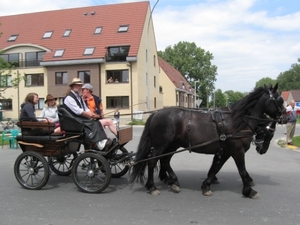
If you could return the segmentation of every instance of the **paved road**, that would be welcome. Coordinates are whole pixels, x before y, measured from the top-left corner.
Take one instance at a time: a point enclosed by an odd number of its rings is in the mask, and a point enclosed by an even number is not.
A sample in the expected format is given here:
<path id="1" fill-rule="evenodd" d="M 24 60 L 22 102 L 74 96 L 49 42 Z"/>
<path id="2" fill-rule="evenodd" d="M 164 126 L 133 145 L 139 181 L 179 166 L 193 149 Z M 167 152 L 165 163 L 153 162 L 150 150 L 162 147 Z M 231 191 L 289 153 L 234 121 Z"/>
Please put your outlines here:
<path id="1" fill-rule="evenodd" d="M 168 187 L 159 181 L 156 182 L 161 194 L 160 196 L 150 196 L 140 184 L 128 185 L 126 177 L 112 180 L 108 188 L 102 194 L 88 194 L 78 191 L 71 177 L 62 177 L 52 174 L 48 183 L 42 190 L 32 191 L 23 189 L 17 182 L 13 173 L 14 161 L 21 152 L 20 150 L 0 149 L 0 175 L 1 179 L 0 190 L 0 225 L 22 225 L 27 224 L 50 225 L 83 225 L 95 224 L 128 225 L 134 224 L 141 225 L 155 224 L 166 225 L 178 225 L 193 224 L 206 225 L 210 224 L 215 225 L 223 224 L 230 225 L 240 224 L 247 225 L 271 224 L 276 225 L 289 224 L 293 225 L 300 224 L 300 202 L 299 193 L 300 181 L 299 177 L 300 165 L 300 152 L 278 147 L 275 142 L 285 137 L 283 127 L 279 126 L 274 139 L 267 154 L 260 157 L 252 146 L 246 156 L 247 169 L 257 185 L 253 188 L 260 193 L 260 198 L 255 200 L 244 198 L 241 193 L 242 184 L 233 160 L 229 160 L 218 176 L 221 184 L 212 186 L 213 196 L 207 198 L 201 194 L 201 184 L 206 175 L 212 159 L 210 155 L 191 154 L 186 152 L 175 155 L 172 160 L 173 167 L 179 178 L 181 186 L 181 191 L 178 195 L 170 191 Z M 128 150 L 135 150 L 143 127 L 134 127 L 134 140 L 127 144 Z M 297 127 L 297 134 L 300 134 L 300 127 Z"/>

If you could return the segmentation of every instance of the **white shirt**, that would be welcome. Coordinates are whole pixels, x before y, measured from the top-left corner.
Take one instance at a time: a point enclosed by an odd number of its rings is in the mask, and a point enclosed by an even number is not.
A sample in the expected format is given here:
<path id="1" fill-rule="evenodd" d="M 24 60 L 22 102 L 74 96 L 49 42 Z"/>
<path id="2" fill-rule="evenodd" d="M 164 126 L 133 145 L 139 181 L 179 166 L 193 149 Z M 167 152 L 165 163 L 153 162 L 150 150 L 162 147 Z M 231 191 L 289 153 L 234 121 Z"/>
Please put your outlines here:
<path id="1" fill-rule="evenodd" d="M 64 104 L 73 112 L 77 115 L 81 115 L 83 111 L 90 111 L 88 107 L 87 107 L 85 103 L 78 94 L 71 90 L 71 91 L 76 97 L 78 101 L 82 104 L 83 104 L 84 109 L 79 107 L 77 104 L 76 100 L 72 97 L 71 96 L 67 96 L 64 100 Z"/>
<path id="2" fill-rule="evenodd" d="M 57 111 L 57 107 L 55 106 L 51 106 L 49 107 L 45 107 L 42 111 L 40 115 L 40 117 L 41 117 L 51 120 L 51 122 L 55 123 L 59 121 L 59 119 Z"/>

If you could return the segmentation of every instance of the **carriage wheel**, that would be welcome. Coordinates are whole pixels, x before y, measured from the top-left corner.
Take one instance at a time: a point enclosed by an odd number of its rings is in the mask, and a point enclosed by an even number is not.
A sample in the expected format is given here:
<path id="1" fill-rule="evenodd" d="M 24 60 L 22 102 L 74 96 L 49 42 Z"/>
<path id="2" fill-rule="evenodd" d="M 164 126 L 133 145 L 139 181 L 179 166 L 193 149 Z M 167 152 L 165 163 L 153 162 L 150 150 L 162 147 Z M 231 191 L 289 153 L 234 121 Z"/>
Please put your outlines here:
<path id="1" fill-rule="evenodd" d="M 129 169 L 129 167 L 124 165 L 124 161 L 118 162 L 120 159 L 124 158 L 128 155 L 128 151 L 123 147 L 120 148 L 115 150 L 115 152 L 109 159 L 108 157 L 108 161 L 110 165 L 111 170 L 111 174 L 112 178 L 117 178 L 121 177 L 127 173 Z"/>
<path id="2" fill-rule="evenodd" d="M 94 153 L 85 153 L 75 158 L 72 168 L 72 175 L 74 182 L 79 189 L 84 192 L 94 193 L 98 193 L 103 191 L 109 185 L 111 178 L 111 174 L 110 167 L 106 159 L 101 155 Z"/>
<path id="3" fill-rule="evenodd" d="M 50 157 L 49 160 L 49 165 L 52 171 L 56 174 L 62 176 L 68 176 L 71 174 L 71 170 L 73 163 L 77 156 L 77 153 L 73 153 L 75 154 L 69 154 L 64 156 L 54 157 Z"/>
<path id="4" fill-rule="evenodd" d="M 38 153 L 29 151 L 23 153 L 19 155 L 15 162 L 14 167 L 14 173 L 17 180 L 20 184 L 22 186 L 27 189 L 36 190 L 40 189 L 44 186 L 45 186 L 49 179 L 50 174 L 49 171 L 49 167 L 47 162 L 45 158 L 41 155 Z"/>

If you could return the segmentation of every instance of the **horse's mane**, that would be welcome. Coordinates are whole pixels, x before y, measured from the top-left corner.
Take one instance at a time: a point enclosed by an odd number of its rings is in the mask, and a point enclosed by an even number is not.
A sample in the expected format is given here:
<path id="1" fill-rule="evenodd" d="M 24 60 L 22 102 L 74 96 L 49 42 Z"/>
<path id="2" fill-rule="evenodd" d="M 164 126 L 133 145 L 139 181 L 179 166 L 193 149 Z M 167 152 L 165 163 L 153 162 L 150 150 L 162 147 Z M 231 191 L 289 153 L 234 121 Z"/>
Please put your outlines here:
<path id="1" fill-rule="evenodd" d="M 257 101 L 267 90 L 266 89 L 262 87 L 259 87 L 255 89 L 246 96 L 240 100 L 232 104 L 231 108 L 232 114 L 233 123 L 233 127 L 238 130 L 242 129 L 245 124 L 244 120 L 243 120 L 245 115 L 249 115 Z"/>

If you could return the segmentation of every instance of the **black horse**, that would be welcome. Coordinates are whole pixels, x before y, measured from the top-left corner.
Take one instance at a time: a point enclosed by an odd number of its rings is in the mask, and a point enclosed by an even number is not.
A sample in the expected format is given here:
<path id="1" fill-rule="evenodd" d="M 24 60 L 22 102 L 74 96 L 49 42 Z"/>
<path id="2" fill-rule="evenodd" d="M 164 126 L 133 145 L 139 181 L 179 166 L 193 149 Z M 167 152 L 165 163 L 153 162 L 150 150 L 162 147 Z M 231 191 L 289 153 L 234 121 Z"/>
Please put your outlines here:
<path id="1" fill-rule="evenodd" d="M 258 88 L 242 99 L 231 106 L 230 110 L 220 111 L 195 110 L 191 109 L 176 107 L 165 108 L 150 115 L 147 121 L 138 146 L 137 152 L 129 181 L 132 182 L 136 179 L 144 184 L 145 171 L 148 166 L 148 178 L 145 187 L 152 195 L 160 194 L 154 184 L 153 173 L 159 159 L 161 165 L 159 173 L 159 178 L 169 184 L 175 192 L 179 192 L 179 183 L 176 175 L 170 165 L 170 161 L 175 151 L 180 147 L 186 148 L 193 152 L 215 155 L 207 177 L 202 184 L 202 193 L 207 196 L 212 195 L 210 185 L 217 180 L 216 175 L 229 158 L 233 157 L 243 182 L 243 188 L 242 192 L 244 196 L 252 198 L 258 197 L 257 192 L 252 189 L 253 181 L 246 170 L 245 163 L 245 153 L 250 147 L 253 137 L 260 129 L 265 130 L 259 136 L 265 140 L 266 124 L 269 122 L 275 123 L 285 112 L 283 105 L 283 100 L 277 91 L 278 83 L 273 87 Z M 263 146 L 263 143 L 259 148 L 262 155 L 268 148 L 269 144 Z M 271 140 L 274 134 L 270 134 L 267 139 Z M 267 115 L 271 119 L 266 118 Z"/>

